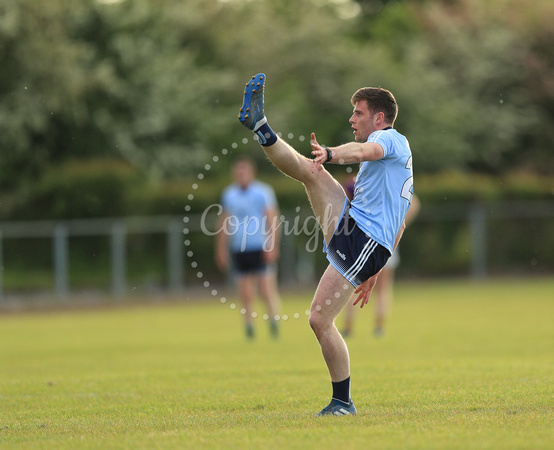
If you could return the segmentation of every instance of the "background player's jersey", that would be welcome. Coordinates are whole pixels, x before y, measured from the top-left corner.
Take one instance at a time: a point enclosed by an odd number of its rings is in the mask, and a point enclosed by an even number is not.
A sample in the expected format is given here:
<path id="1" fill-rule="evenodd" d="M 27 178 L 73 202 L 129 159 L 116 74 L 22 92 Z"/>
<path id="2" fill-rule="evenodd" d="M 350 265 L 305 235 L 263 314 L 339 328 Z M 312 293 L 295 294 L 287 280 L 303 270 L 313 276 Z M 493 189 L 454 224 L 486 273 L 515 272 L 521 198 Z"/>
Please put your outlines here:
<path id="1" fill-rule="evenodd" d="M 382 159 L 375 161 L 366 161 L 362 162 L 356 179 L 354 197 L 351 203 L 350 215 L 355 219 L 359 227 L 373 239 L 386 248 L 392 253 L 395 240 L 412 200 L 413 192 L 412 156 L 408 141 L 405 137 L 392 128 L 372 132 L 367 141 L 380 144 L 383 149 L 384 155 Z"/>
<path id="2" fill-rule="evenodd" d="M 267 236 L 266 230 L 271 224 L 267 224 L 267 210 L 276 206 L 276 200 L 275 195 L 271 187 L 258 181 L 253 181 L 243 190 L 239 185 L 234 184 L 226 188 L 222 195 L 222 205 L 227 214 L 230 216 L 227 222 L 225 231 L 229 233 L 230 244 L 230 248 L 233 252 L 256 251 L 263 249 Z"/>

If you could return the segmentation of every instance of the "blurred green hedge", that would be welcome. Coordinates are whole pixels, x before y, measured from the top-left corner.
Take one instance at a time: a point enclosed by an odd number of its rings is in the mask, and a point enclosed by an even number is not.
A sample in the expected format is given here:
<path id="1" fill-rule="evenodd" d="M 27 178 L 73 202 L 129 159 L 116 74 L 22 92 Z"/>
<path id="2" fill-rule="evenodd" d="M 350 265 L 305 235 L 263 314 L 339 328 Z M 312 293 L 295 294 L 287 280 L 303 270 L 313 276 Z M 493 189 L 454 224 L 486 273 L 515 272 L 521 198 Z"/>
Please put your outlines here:
<path id="1" fill-rule="evenodd" d="M 201 212 L 209 205 L 219 203 L 222 190 L 232 181 L 230 175 L 222 176 L 207 174 L 200 179 L 180 179 L 169 181 L 153 181 L 127 163 L 117 160 L 105 159 L 82 162 L 72 162 L 48 168 L 38 180 L 11 193 L 4 193 L 0 211 L 0 220 L 71 219 L 75 218 L 118 217 L 144 215 L 175 215 L 184 214 L 186 205 L 190 205 L 192 212 Z M 549 177 L 522 172 L 496 177 L 460 172 L 443 172 L 436 174 L 415 175 L 415 191 L 423 204 L 442 204 L 446 202 L 467 203 L 509 200 L 554 200 L 554 180 Z M 309 204 L 302 185 L 276 172 L 271 175 L 264 175 L 261 180 L 267 182 L 275 189 L 281 210 L 295 211 L 298 207 L 307 208 Z"/>
<path id="2" fill-rule="evenodd" d="M 42 176 L 31 184 L 24 185 L 17 191 L 3 196 L 4 200 L 0 214 L 1 220 L 27 220 L 50 219 L 57 220 L 68 219 L 119 216 L 128 215 L 128 199 L 129 193 L 141 186 L 142 177 L 134 168 L 118 160 L 106 159 L 107 160 L 77 161 L 71 162 L 49 168 L 44 171 Z"/>
<path id="3" fill-rule="evenodd" d="M 471 203 L 477 202 L 484 203 L 493 201 L 512 200 L 547 200 L 554 199 L 554 180 L 550 177 L 521 172 L 510 173 L 503 176 L 496 177 L 479 174 L 473 174 L 458 172 L 444 172 L 432 175 L 426 174 L 419 176 L 415 175 L 414 189 L 416 193 L 424 203 L 464 202 Z"/>

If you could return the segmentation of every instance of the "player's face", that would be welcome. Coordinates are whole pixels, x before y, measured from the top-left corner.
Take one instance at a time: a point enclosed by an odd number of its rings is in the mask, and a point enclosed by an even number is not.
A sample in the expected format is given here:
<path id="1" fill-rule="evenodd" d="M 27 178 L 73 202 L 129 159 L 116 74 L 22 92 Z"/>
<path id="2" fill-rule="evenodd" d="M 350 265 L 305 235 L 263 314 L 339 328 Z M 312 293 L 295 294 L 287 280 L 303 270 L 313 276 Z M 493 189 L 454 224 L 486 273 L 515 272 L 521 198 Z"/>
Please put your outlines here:
<path id="1" fill-rule="evenodd" d="M 360 100 L 354 106 L 353 113 L 349 121 L 351 123 L 356 142 L 366 142 L 371 133 L 377 130 L 376 125 L 376 116 L 379 114 L 372 114 L 370 111 L 366 100 Z"/>
<path id="2" fill-rule="evenodd" d="M 245 188 L 253 181 L 254 177 L 254 170 L 251 164 L 247 162 L 242 161 L 236 163 L 233 168 L 233 173 L 235 180 L 241 187 Z"/>

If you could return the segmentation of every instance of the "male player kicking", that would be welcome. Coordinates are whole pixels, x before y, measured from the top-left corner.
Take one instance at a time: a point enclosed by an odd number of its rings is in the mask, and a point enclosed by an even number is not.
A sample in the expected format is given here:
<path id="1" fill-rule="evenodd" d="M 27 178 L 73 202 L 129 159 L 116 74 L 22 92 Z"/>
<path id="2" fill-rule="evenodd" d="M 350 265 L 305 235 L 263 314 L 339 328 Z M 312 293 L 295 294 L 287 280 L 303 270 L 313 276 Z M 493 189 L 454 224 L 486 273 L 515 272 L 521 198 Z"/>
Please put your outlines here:
<path id="1" fill-rule="evenodd" d="M 359 294 L 354 302 L 362 307 L 368 302 L 379 272 L 393 252 L 405 228 L 404 219 L 410 205 L 413 193 L 412 156 L 407 139 L 392 128 L 397 115 L 397 103 L 391 92 L 380 88 L 361 88 L 352 97 L 353 112 L 350 121 L 356 141 L 330 148 L 323 147 L 317 142 L 314 132 L 311 136 L 312 159 L 303 156 L 273 132 L 264 114 L 264 97 L 265 75 L 259 73 L 246 84 L 243 102 L 239 115 L 240 122 L 255 133 L 269 159 L 280 171 L 304 184 L 314 213 L 323 231 L 325 243 L 324 249 L 330 264 L 321 278 L 312 303 L 309 322 L 318 340 L 331 377 L 333 391 L 331 402 L 316 415 L 352 415 L 357 413 L 350 396 L 350 363 L 347 345 L 333 322 L 354 293 Z M 323 167 L 323 163 L 349 164 L 360 163 L 353 199 L 349 202 L 340 183 Z"/>

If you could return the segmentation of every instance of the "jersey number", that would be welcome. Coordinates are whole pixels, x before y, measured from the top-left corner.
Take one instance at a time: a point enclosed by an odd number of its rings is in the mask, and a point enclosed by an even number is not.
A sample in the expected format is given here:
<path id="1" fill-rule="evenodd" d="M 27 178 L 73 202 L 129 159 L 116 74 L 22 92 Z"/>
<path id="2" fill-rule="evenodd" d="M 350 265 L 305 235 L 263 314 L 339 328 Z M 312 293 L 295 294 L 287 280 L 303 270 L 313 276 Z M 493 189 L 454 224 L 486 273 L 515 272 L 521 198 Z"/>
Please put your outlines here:
<path id="1" fill-rule="evenodd" d="M 411 176 L 404 182 L 401 193 L 401 197 L 405 198 L 411 204 L 413 196 L 413 176 Z M 412 158 L 411 155 L 407 162 L 405 168 L 411 170 L 412 170 Z"/>

